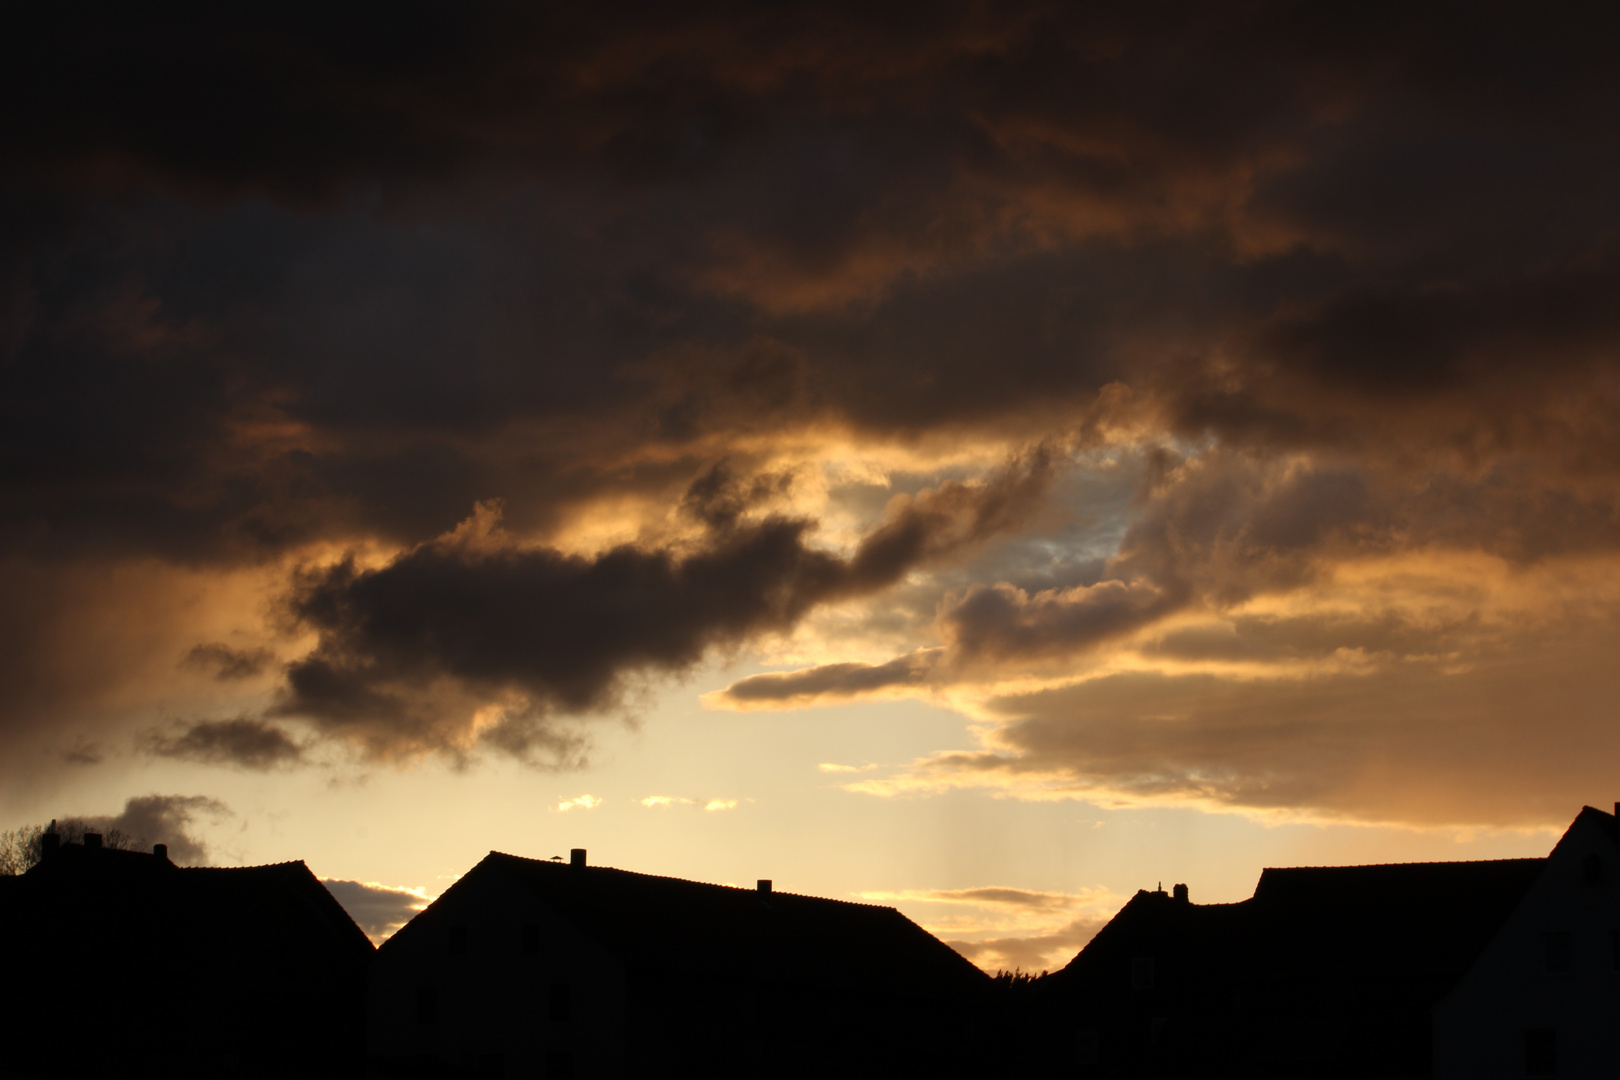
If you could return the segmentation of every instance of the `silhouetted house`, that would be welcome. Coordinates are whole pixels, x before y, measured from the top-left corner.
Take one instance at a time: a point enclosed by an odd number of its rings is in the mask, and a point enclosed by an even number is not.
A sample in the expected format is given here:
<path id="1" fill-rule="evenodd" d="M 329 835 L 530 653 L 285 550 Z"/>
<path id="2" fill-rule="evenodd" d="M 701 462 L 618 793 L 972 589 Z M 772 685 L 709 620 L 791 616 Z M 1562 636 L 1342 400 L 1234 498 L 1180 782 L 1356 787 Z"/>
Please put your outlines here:
<path id="1" fill-rule="evenodd" d="M 1071 1075 L 1193 1077 L 1423 1077 L 1431 1075 L 1431 1008 L 1460 978 L 1535 880 L 1546 859 L 1264 870 L 1252 899 L 1233 904 L 1196 905 L 1181 884 L 1172 893 L 1140 891 L 1067 967 L 1043 981 L 1020 1041 L 1032 1048 L 1038 1063 Z"/>
<path id="2" fill-rule="evenodd" d="M 380 947 L 372 973 L 369 1042 L 375 1072 L 391 1076 L 450 1068 L 474 1075 L 536 1078 L 931 1075 L 967 1074 L 992 982 L 965 959 L 891 908 L 773 892 L 765 880 L 754 891 L 584 865 L 584 851 L 576 850 L 570 865 L 492 853 Z"/>
<path id="3" fill-rule="evenodd" d="M 1538 1077 L 1613 1077 L 1620 1073 L 1620 817 L 1585 807 L 1549 855 L 1544 869 L 1457 985 L 1441 1001 L 1434 1012 L 1435 1076 L 1449 1078 Z"/>
<path id="4" fill-rule="evenodd" d="M 362 1067 L 365 972 L 375 950 L 359 928 L 302 862 L 243 868 L 189 868 L 171 864 L 162 844 L 152 853 L 106 850 L 93 833 L 82 844 L 47 846 L 45 859 L 21 877 L 0 879 L 0 914 L 6 929 L 0 973 L 0 1030 L 6 1031 L 6 1066 L 19 1075 L 45 1077 L 259 1077 L 355 1075 Z"/>

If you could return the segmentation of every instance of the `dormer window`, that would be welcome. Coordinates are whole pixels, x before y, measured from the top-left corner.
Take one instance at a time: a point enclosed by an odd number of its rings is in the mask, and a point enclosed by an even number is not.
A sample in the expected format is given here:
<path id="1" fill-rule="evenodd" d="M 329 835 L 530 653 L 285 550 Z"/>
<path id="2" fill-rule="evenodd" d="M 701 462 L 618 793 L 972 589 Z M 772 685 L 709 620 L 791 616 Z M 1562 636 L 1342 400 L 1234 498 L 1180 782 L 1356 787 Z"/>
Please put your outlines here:
<path id="1" fill-rule="evenodd" d="M 1549 932 L 1542 935 L 1544 970 L 1548 973 L 1562 973 L 1570 971 L 1572 966 L 1572 935 L 1568 932 Z"/>
<path id="2" fill-rule="evenodd" d="M 431 1026 L 436 1023 L 438 1015 L 438 1004 L 436 988 L 430 986 L 418 987 L 415 1000 L 415 1015 L 416 1023 L 420 1026 Z"/>
<path id="3" fill-rule="evenodd" d="M 565 1022 L 571 1019 L 572 1011 L 571 989 L 568 983 L 559 982 L 551 985 L 549 1004 L 549 1017 L 554 1022 Z"/>
<path id="4" fill-rule="evenodd" d="M 1082 1065 L 1096 1065 L 1099 1060 L 1099 1034 L 1096 1028 L 1085 1028 L 1076 1032 L 1076 1063 Z"/>

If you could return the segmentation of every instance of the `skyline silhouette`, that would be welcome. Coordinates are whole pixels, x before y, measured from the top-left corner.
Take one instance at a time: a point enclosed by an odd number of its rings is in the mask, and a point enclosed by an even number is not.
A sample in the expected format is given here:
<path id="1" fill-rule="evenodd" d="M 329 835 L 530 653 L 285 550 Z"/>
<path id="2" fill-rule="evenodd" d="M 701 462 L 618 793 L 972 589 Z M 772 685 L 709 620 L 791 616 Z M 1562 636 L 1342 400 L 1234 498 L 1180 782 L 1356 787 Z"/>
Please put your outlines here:
<path id="1" fill-rule="evenodd" d="M 988 975 L 892 908 L 781 892 L 766 878 L 748 890 L 590 865 L 585 848 L 545 860 L 492 852 L 378 948 L 302 863 L 240 868 L 179 868 L 161 842 L 149 852 L 110 845 L 95 831 L 65 841 L 53 822 L 25 873 L 0 876 L 0 920 L 15 931 L 0 1008 L 15 1049 L 8 1063 L 20 1077 L 90 1077 L 113 1071 L 172 1076 L 541 1076 L 553 1080 L 644 1075 L 742 1076 L 767 1059 L 781 1076 L 980 1076 L 1012 1068 L 1106 1076 L 1599 1076 L 1620 1045 L 1611 1021 L 1620 961 L 1620 802 L 1612 813 L 1585 807 L 1545 859 L 1267 869 L 1250 898 L 1233 904 L 1194 904 L 1188 884 L 1140 891 L 1057 973 Z M 49 1025 L 65 999 L 101 1020 L 92 1039 L 26 1039 Z M 179 1016 L 187 1022 L 183 1038 L 154 1037 Z"/>

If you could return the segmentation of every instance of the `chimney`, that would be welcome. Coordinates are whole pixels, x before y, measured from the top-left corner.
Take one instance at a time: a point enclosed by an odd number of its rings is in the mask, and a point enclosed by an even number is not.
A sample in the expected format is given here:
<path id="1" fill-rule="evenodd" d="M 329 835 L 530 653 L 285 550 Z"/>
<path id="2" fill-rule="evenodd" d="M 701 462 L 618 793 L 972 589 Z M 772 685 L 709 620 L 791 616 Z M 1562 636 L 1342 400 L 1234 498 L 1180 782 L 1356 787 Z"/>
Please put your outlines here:
<path id="1" fill-rule="evenodd" d="M 760 899 L 768 899 L 772 892 L 772 879 L 759 879 L 757 882 L 757 894 Z"/>
<path id="2" fill-rule="evenodd" d="M 1620 801 L 1615 802 L 1615 817 L 1620 820 Z"/>
<path id="3" fill-rule="evenodd" d="M 102 836 L 98 833 L 92 833 L 86 832 L 83 836 L 82 842 L 85 849 L 90 850 L 99 850 L 102 846 Z"/>
<path id="4" fill-rule="evenodd" d="M 41 861 L 48 860 L 58 852 L 60 844 L 60 835 L 55 831 L 53 822 L 53 828 L 41 834 Z"/>
<path id="5" fill-rule="evenodd" d="M 168 852 L 167 845 L 163 843 L 156 843 L 153 848 L 153 855 L 157 858 L 164 861 L 168 861 Z"/>
<path id="6" fill-rule="evenodd" d="M 1173 887 L 1173 899 L 1182 903 L 1189 903 L 1189 890 L 1187 884 L 1175 884 Z"/>
<path id="7" fill-rule="evenodd" d="M 583 868 L 586 866 L 586 849 L 582 848 L 575 848 L 570 850 L 570 867 Z"/>

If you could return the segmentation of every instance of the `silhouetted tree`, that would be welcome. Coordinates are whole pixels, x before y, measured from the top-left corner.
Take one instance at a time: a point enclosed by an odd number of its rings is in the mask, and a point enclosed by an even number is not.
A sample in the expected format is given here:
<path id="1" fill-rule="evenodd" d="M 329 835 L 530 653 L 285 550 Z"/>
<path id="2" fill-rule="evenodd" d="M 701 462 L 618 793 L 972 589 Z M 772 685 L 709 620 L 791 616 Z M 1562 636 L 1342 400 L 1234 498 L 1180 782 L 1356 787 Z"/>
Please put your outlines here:
<path id="1" fill-rule="evenodd" d="M 143 850 L 148 846 L 144 838 L 133 836 L 115 827 L 98 827 L 96 822 L 80 818 L 68 818 L 45 825 L 26 825 L 12 830 L 0 831 L 0 875 L 20 875 L 39 862 L 42 856 L 42 838 L 48 831 L 55 831 L 63 844 L 80 842 L 86 833 L 100 832 L 103 847 L 118 850 Z"/>
<path id="2" fill-rule="evenodd" d="M 1038 974 L 1016 968 L 1012 970 L 999 969 L 992 978 L 997 988 L 1002 994 L 1021 1000 L 1050 974 L 1044 970 Z"/>

